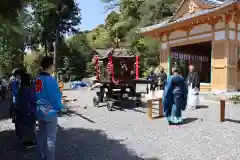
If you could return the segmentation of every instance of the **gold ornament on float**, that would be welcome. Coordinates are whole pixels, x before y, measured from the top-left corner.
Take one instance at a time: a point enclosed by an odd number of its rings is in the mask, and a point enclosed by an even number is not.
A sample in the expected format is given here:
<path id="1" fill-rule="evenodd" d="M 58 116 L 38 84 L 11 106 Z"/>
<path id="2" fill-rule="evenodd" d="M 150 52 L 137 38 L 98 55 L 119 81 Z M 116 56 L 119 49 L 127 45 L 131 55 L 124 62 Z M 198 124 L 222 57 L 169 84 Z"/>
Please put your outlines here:
<path id="1" fill-rule="evenodd" d="M 197 5 L 192 1 L 190 1 L 189 6 L 189 13 L 191 14 L 195 12 L 195 11 L 198 7 L 198 5 Z"/>

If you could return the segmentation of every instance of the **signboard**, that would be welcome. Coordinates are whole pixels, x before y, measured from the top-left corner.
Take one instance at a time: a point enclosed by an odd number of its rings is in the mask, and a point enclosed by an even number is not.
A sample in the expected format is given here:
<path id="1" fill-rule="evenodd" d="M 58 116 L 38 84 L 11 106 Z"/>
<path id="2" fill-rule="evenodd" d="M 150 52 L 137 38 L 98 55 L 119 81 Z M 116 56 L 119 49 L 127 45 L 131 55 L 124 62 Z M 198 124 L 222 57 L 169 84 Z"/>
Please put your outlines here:
<path id="1" fill-rule="evenodd" d="M 209 61 L 209 57 L 205 56 L 194 55 L 179 53 L 181 52 L 177 53 L 179 52 L 174 52 L 172 53 L 172 57 L 173 59 L 182 60 L 189 60 L 196 61 L 207 62 Z"/>

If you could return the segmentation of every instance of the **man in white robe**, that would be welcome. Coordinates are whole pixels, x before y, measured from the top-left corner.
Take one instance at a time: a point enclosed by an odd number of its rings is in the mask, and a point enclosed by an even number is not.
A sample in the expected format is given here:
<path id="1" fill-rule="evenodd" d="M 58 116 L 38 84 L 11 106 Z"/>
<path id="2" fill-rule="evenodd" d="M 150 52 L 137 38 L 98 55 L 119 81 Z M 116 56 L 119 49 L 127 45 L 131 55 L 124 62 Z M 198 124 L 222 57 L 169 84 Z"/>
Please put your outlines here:
<path id="1" fill-rule="evenodd" d="M 189 73 L 187 78 L 188 90 L 188 99 L 187 103 L 188 107 L 191 107 L 192 109 L 196 109 L 196 108 L 199 103 L 199 99 L 200 85 L 200 81 L 198 73 L 194 71 L 194 67 L 195 66 L 191 65 L 189 67 Z"/>

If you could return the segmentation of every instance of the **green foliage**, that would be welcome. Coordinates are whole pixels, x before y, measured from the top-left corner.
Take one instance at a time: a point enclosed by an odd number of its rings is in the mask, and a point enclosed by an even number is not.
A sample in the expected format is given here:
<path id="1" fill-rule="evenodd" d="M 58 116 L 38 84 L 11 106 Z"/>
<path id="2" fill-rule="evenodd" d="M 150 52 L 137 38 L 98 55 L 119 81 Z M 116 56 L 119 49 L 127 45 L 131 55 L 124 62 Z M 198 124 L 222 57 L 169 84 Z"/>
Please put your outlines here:
<path id="1" fill-rule="evenodd" d="M 233 101 L 234 104 L 239 104 L 240 102 L 240 95 L 234 95 L 228 99 L 232 101 Z"/>
<path id="2" fill-rule="evenodd" d="M 87 62 L 86 65 L 86 75 L 88 75 L 90 77 L 94 76 L 95 71 L 94 64 L 93 66 L 92 62 Z"/>
<path id="3" fill-rule="evenodd" d="M 59 74 L 64 75 L 64 77 L 71 76 L 69 75 L 74 75 L 80 77 L 86 76 L 88 74 L 87 67 L 87 62 L 91 61 L 91 57 L 89 53 L 90 53 L 91 49 L 89 45 L 86 37 L 86 33 L 79 33 L 75 35 L 66 40 L 65 44 L 66 46 L 67 47 L 63 50 L 65 51 L 61 50 L 60 51 L 61 54 L 60 63 L 58 67 Z"/>
<path id="4" fill-rule="evenodd" d="M 105 25 L 106 29 L 111 29 L 109 30 L 113 29 L 114 25 L 118 22 L 119 22 L 120 18 L 120 14 L 114 11 L 113 11 L 109 14 L 108 15 L 105 20 Z"/>
<path id="5" fill-rule="evenodd" d="M 24 52 L 24 43 L 22 35 L 16 32 L 9 28 L 8 30 L 6 29 L 5 28 L 5 32 L 1 33 L 0 31 L 0 66 L 5 73 L 11 73 L 12 69 L 16 67 L 19 67 L 22 63 Z"/>
<path id="6" fill-rule="evenodd" d="M 4 32 L 6 28 L 7 29 L 11 29 L 15 31 L 18 31 L 18 27 L 17 26 L 18 22 L 19 10 L 20 12 L 24 4 L 24 1 L 8 0 L 1 0 L 0 3 L 0 32 Z"/>
<path id="7" fill-rule="evenodd" d="M 91 51 L 91 47 L 90 47 L 88 42 L 87 39 L 86 34 L 88 34 L 83 32 L 81 33 L 76 34 L 68 39 L 67 38 L 67 43 L 71 49 L 73 49 L 80 53 L 85 54 L 89 55 L 87 54 Z"/>
<path id="8" fill-rule="evenodd" d="M 93 48 L 108 48 L 113 46 L 113 42 L 107 30 L 102 26 L 99 26 L 93 30 L 89 33 L 87 35 L 87 39 L 89 43 L 89 45 Z"/>

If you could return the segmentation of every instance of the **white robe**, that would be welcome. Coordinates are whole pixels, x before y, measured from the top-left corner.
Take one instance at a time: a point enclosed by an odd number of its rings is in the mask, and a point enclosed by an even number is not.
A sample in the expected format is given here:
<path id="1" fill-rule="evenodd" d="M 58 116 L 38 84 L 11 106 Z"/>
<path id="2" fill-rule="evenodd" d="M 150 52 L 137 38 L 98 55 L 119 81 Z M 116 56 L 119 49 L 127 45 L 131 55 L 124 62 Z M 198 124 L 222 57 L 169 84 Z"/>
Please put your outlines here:
<path id="1" fill-rule="evenodd" d="M 188 85 L 188 94 L 187 105 L 192 107 L 196 107 L 199 103 L 199 90 L 198 88 L 194 88 L 193 90 L 192 85 L 192 83 Z"/>

